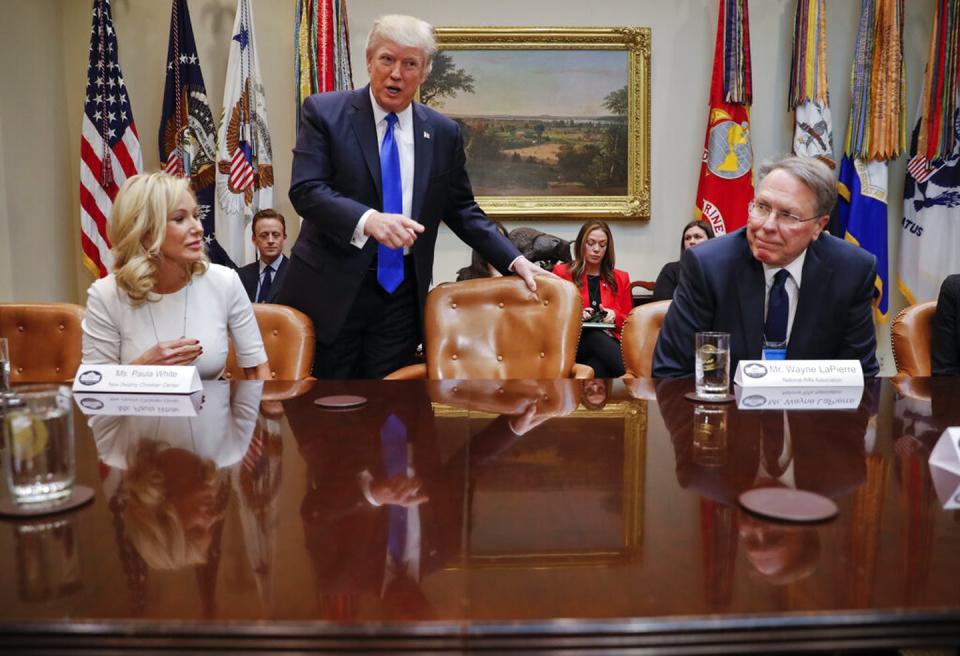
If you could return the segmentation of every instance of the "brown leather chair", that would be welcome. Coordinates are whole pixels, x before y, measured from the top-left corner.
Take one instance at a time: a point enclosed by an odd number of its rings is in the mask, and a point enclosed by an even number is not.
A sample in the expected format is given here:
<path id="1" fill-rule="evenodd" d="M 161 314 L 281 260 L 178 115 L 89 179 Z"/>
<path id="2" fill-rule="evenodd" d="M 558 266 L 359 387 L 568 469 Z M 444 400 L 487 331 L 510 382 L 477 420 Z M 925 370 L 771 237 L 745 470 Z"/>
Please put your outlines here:
<path id="1" fill-rule="evenodd" d="M 387 375 L 386 379 L 524 379 L 593 378 L 592 367 L 574 364 L 581 328 L 582 301 L 579 290 L 571 283 L 555 277 L 539 276 L 537 293 L 530 292 L 520 277 L 508 276 L 441 284 L 428 294 L 425 311 L 425 364 L 412 365 Z"/>
<path id="2" fill-rule="evenodd" d="M 931 376 L 931 338 L 932 332 L 931 323 L 936 310 L 936 301 L 930 301 L 905 307 L 896 317 L 891 328 L 893 353 L 898 375 L 913 376 Z"/>
<path id="3" fill-rule="evenodd" d="M 653 302 L 638 306 L 631 311 L 623 326 L 621 346 L 626 376 L 642 378 L 652 378 L 652 368 L 653 354 L 661 326 L 672 301 L 665 300 Z"/>
<path id="4" fill-rule="evenodd" d="M 27 304 L 0 304 L 0 336 L 7 338 L 11 363 L 11 383 L 43 383 L 72 381 L 81 362 L 83 306 L 69 303 L 31 303 Z"/>
<path id="5" fill-rule="evenodd" d="M 272 379 L 279 380 L 305 380 L 311 377 L 315 347 L 315 332 L 313 324 L 309 317 L 300 311 L 285 305 L 276 304 L 254 303 L 253 306 L 266 351 Z M 244 375 L 236 360 L 234 348 L 231 342 L 229 346 L 224 378 L 243 380 Z"/>

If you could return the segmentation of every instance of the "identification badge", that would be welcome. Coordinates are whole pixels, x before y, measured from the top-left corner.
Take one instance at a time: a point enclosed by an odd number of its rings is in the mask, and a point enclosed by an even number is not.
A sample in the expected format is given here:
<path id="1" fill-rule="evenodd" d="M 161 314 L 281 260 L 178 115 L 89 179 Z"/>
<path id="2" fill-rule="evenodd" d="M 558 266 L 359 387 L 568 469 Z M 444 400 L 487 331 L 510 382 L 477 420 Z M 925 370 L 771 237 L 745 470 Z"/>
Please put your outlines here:
<path id="1" fill-rule="evenodd" d="M 787 349 L 785 348 L 764 347 L 762 350 L 762 360 L 786 360 Z"/>

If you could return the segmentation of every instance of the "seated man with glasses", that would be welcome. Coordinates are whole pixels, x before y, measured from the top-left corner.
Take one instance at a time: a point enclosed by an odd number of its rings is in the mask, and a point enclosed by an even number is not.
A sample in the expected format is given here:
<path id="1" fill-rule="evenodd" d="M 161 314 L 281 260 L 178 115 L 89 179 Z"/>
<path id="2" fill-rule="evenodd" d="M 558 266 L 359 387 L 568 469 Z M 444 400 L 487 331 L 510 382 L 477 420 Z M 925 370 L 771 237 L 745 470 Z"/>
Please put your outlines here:
<path id="1" fill-rule="evenodd" d="M 876 258 L 869 252 L 823 232 L 836 199 L 836 184 L 831 169 L 817 159 L 789 157 L 762 167 L 755 199 L 750 203 L 747 226 L 730 234 L 685 251 L 681 259 L 680 282 L 658 338 L 653 361 L 653 377 L 693 376 L 695 333 L 702 331 L 730 332 L 731 366 L 734 370 L 741 359 L 760 359 L 764 349 L 775 345 L 789 359 L 858 359 L 866 376 L 875 376 L 879 372 L 872 304 L 876 275 Z"/>

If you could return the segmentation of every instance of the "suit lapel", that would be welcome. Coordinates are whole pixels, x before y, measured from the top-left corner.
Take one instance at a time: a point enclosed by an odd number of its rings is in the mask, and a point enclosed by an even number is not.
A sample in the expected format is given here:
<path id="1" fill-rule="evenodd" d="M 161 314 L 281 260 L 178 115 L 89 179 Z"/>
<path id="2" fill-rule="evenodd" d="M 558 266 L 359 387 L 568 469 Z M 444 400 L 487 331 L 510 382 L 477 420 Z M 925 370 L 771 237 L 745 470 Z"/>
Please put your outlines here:
<path id="1" fill-rule="evenodd" d="M 802 279 L 788 350 L 788 358 L 802 358 L 811 351 L 811 342 L 821 319 L 819 315 L 820 309 L 826 306 L 822 295 L 829 287 L 833 274 L 833 269 L 823 262 L 817 247 L 818 242 L 814 241 L 808 247 L 802 272 Z"/>
<path id="2" fill-rule="evenodd" d="M 350 117 L 365 162 L 369 170 L 376 189 L 377 198 L 382 198 L 380 165 L 378 141 L 371 100 L 369 93 L 369 86 L 355 92 L 353 104 L 354 110 Z"/>
<path id="3" fill-rule="evenodd" d="M 425 193 L 430 176 L 433 154 L 433 129 L 427 113 L 419 103 L 413 103 L 414 167 L 414 180 L 412 206 L 412 218 L 419 220 Z"/>
<path id="4" fill-rule="evenodd" d="M 741 326 L 745 341 L 745 355 L 742 359 L 759 359 L 763 338 L 764 286 L 763 266 L 751 255 L 744 231 L 742 238 L 743 246 L 746 250 L 746 256 L 741 258 L 735 278 L 737 285 Z"/>

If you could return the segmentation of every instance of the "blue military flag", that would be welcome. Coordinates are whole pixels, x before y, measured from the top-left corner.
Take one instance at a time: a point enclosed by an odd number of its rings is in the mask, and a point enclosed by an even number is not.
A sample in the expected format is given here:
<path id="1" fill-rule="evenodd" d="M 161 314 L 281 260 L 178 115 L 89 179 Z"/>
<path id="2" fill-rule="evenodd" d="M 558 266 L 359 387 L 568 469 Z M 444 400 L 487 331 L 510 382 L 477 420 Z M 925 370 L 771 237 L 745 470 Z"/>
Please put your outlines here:
<path id="1" fill-rule="evenodd" d="M 172 8 L 162 115 L 158 138 L 160 159 L 168 173 L 178 176 L 190 176 L 192 188 L 197 198 L 198 214 L 203 226 L 207 251 L 212 262 L 229 266 L 235 265 L 216 239 L 214 213 L 216 145 L 216 127 L 208 101 L 186 0 L 173 0 Z"/>

